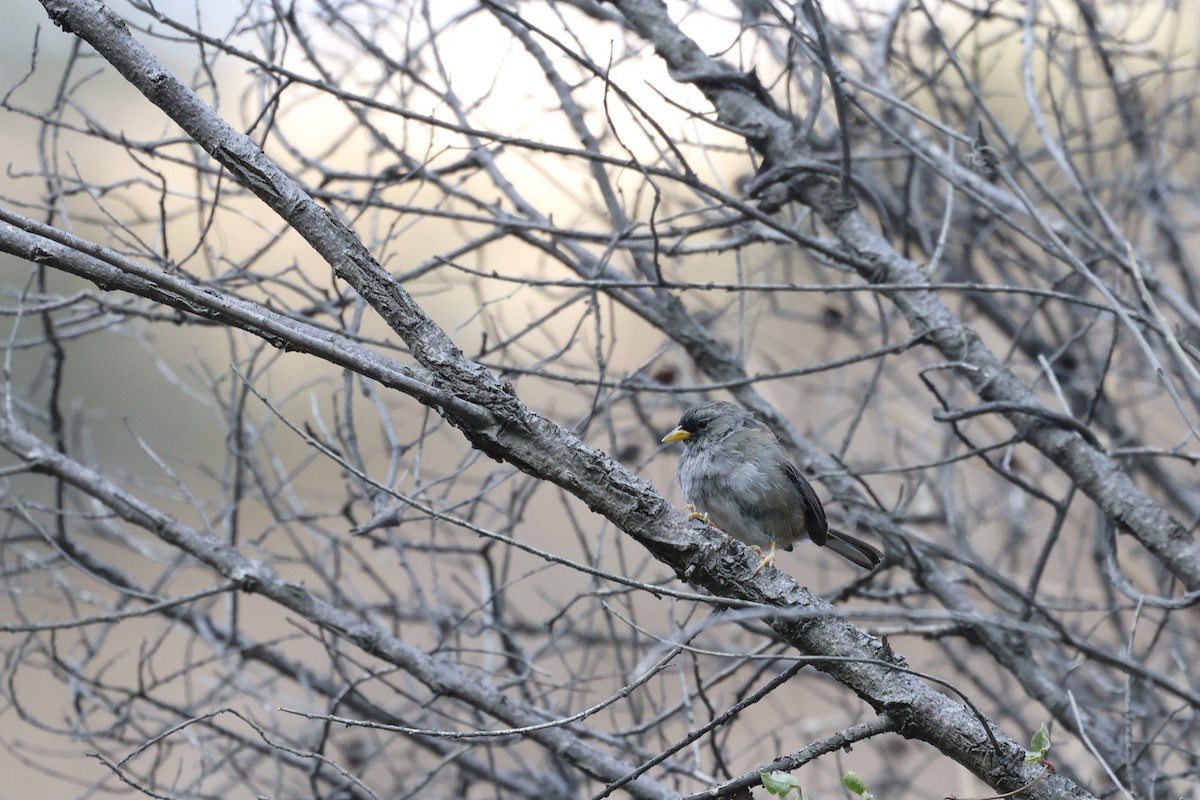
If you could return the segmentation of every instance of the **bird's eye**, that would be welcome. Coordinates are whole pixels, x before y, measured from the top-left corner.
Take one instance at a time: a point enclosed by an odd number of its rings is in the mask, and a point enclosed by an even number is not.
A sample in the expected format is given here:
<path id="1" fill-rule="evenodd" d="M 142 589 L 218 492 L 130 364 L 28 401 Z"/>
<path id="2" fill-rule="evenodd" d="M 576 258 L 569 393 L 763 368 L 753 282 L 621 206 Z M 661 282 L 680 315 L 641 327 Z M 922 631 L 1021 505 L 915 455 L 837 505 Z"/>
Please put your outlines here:
<path id="1" fill-rule="evenodd" d="M 707 426 L 707 421 L 700 421 L 696 423 L 697 431 L 704 430 Z"/>

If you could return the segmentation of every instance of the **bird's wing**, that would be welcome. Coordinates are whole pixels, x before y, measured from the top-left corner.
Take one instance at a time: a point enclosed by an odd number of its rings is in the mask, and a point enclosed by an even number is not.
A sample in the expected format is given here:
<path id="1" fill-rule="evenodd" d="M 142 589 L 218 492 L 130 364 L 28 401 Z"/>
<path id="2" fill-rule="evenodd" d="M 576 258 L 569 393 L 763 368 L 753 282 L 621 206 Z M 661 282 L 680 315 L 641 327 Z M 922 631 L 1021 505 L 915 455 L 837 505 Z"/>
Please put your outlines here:
<path id="1" fill-rule="evenodd" d="M 822 504 L 808 480 L 799 472 L 792 463 L 784 461 L 784 469 L 789 479 L 799 491 L 805 501 L 805 530 L 810 540 L 819 546 L 824 546 L 826 542 L 828 533 L 828 522 Z"/>

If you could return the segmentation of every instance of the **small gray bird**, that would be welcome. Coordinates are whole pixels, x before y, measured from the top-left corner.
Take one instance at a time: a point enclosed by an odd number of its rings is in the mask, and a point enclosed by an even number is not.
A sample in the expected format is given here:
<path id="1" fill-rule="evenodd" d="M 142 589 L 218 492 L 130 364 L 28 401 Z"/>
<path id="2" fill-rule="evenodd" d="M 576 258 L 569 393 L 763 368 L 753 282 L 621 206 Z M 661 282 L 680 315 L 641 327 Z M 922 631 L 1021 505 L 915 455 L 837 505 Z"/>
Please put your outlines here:
<path id="1" fill-rule="evenodd" d="M 674 429 L 661 440 L 665 443 L 684 441 L 685 448 L 678 464 L 677 475 L 692 518 L 702 518 L 763 554 L 763 546 L 771 546 L 753 575 L 774 561 L 776 544 L 790 552 L 795 541 L 806 537 L 866 569 L 872 569 L 882 561 L 882 554 L 870 545 L 844 533 L 829 528 L 824 509 L 811 485 L 789 460 L 773 433 L 745 409 L 727 402 L 707 402 L 688 408 Z"/>

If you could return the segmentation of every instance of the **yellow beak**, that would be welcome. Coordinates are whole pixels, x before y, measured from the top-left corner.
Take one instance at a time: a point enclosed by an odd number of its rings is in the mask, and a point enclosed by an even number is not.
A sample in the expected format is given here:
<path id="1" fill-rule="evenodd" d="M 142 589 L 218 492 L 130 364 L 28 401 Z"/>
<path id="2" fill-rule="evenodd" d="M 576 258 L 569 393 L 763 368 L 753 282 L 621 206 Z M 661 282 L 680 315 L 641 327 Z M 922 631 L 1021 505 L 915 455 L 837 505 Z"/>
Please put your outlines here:
<path id="1" fill-rule="evenodd" d="M 677 427 L 664 436 L 661 441 L 663 443 L 670 443 L 687 440 L 692 437 L 691 433 L 681 427 Z"/>

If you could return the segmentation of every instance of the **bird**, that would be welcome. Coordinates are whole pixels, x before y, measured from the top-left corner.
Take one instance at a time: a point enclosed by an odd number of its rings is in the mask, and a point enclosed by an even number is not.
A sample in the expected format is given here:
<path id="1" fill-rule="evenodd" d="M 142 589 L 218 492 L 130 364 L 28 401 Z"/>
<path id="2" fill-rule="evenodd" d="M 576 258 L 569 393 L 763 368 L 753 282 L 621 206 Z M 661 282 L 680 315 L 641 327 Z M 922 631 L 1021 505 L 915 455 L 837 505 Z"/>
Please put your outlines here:
<path id="1" fill-rule="evenodd" d="M 854 537 L 830 528 L 823 507 L 811 484 L 792 463 L 774 435 L 751 411 L 729 402 L 705 402 L 686 409 L 677 426 L 662 438 L 663 443 L 684 442 L 684 450 L 678 462 L 677 475 L 691 519 L 701 519 L 754 548 L 763 558 L 750 577 L 774 563 L 776 546 L 791 552 L 795 540 L 807 538 L 867 570 L 874 569 L 884 558 L 878 549 Z"/>

